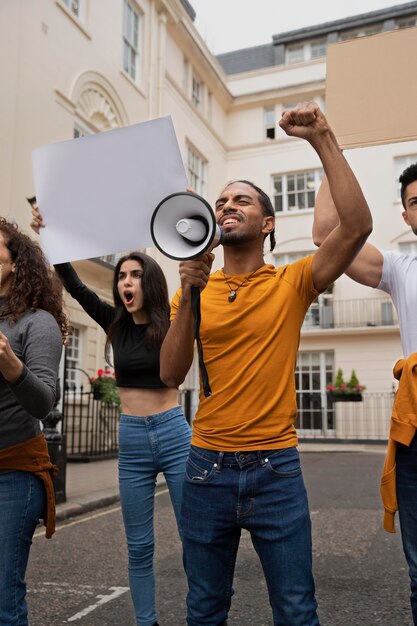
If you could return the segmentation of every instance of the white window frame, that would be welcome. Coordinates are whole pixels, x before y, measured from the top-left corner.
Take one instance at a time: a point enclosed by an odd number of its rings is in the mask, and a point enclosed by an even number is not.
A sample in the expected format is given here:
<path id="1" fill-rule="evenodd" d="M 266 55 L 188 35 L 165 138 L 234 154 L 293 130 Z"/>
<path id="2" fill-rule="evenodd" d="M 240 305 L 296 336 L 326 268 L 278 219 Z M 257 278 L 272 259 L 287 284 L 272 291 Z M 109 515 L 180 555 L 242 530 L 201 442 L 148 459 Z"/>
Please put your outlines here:
<path id="1" fill-rule="evenodd" d="M 294 44 L 286 47 L 286 63 L 291 64 L 305 61 L 305 44 Z"/>
<path id="2" fill-rule="evenodd" d="M 191 101 L 194 107 L 198 110 L 202 109 L 203 91 L 203 87 L 202 83 L 198 77 L 193 73 L 192 78 Z"/>
<path id="3" fill-rule="evenodd" d="M 142 24 L 142 15 L 134 4 L 129 0 L 124 0 L 123 23 L 123 69 L 135 84 L 140 83 L 140 63 L 141 57 L 140 53 Z"/>
<path id="4" fill-rule="evenodd" d="M 321 398 L 321 428 L 313 429 L 303 427 L 302 422 L 297 429 L 298 433 L 311 433 L 319 434 L 324 431 L 334 431 L 334 409 L 330 409 L 327 405 L 327 398 L 326 387 L 334 380 L 335 360 L 333 351 L 321 351 L 313 350 L 311 351 L 300 351 L 298 354 L 295 372 L 295 378 L 297 394 L 297 401 L 299 393 L 311 393 L 320 394 Z M 309 380 L 309 387 L 302 387 L 303 373 L 300 368 L 304 368 L 304 377 L 307 369 Z M 315 388 L 312 383 L 315 373 L 319 369 L 319 386 Z M 299 406 L 299 414 L 302 413 Z M 328 423 L 333 421 L 333 425 Z"/>
<path id="5" fill-rule="evenodd" d="M 327 52 L 327 43 L 326 39 L 322 39 L 320 40 L 312 41 L 310 44 L 310 57 L 312 60 L 325 57 Z"/>
<path id="6" fill-rule="evenodd" d="M 184 93 L 188 95 L 188 91 L 190 79 L 190 65 L 188 60 L 184 56 L 183 61 L 183 80 L 182 84 Z"/>
<path id="7" fill-rule="evenodd" d="M 194 192 L 204 197 L 205 194 L 206 184 L 207 160 L 196 150 L 189 144 L 187 144 L 187 163 L 188 179 L 189 185 Z"/>
<path id="8" fill-rule="evenodd" d="M 91 135 L 93 133 L 89 127 L 83 122 L 78 118 L 76 118 L 74 122 L 73 137 L 74 139 Z"/>
<path id="9" fill-rule="evenodd" d="M 276 137 L 276 113 L 275 106 L 271 107 L 264 107 L 264 138 L 268 140 L 274 140 Z"/>
<path id="10" fill-rule="evenodd" d="M 208 121 L 210 122 L 212 121 L 213 111 L 213 95 L 210 91 L 207 94 L 207 101 L 206 116 Z"/>
<path id="11" fill-rule="evenodd" d="M 80 373 L 77 368 L 81 368 L 82 358 L 82 332 L 81 328 L 75 325 L 72 325 L 72 329 L 68 336 L 66 348 L 66 361 L 65 384 L 70 389 L 72 385 L 79 386 L 81 382 L 80 377 Z M 87 381 L 83 381 L 83 385 L 87 385 Z"/>
<path id="12" fill-rule="evenodd" d="M 405 18 L 397 20 L 397 27 L 398 29 L 402 29 L 411 27 L 415 27 L 417 24 L 417 17 L 407 17 L 409 18 Z"/>
<path id="13" fill-rule="evenodd" d="M 382 24 L 374 24 L 366 28 L 356 29 L 342 32 L 340 35 L 340 40 L 342 41 L 349 40 L 366 36 L 370 36 L 374 35 L 379 34 L 384 30 Z"/>
<path id="14" fill-rule="evenodd" d="M 312 211 L 314 207 L 314 203 L 323 175 L 323 169 L 307 170 L 274 175 L 272 179 L 273 193 L 272 193 L 275 212 L 280 214 L 297 213 L 300 211 Z M 297 202 L 303 197 L 307 200 L 306 206 L 298 206 Z M 279 180 L 281 183 L 281 190 L 277 189 L 277 184 Z M 281 204 L 276 200 L 281 197 Z M 311 206 L 310 199 L 312 200 Z"/>
<path id="15" fill-rule="evenodd" d="M 321 38 L 307 42 L 289 45 L 286 48 L 286 64 L 300 63 L 326 57 L 327 47 L 327 42 L 325 38 Z"/>

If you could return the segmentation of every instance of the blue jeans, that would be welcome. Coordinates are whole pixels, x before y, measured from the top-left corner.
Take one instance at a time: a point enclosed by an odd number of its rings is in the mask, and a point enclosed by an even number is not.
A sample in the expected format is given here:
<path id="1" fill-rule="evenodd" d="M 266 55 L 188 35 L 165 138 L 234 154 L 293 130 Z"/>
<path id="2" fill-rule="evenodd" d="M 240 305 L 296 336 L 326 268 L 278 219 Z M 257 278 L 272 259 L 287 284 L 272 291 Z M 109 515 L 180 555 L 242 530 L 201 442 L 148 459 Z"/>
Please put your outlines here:
<path id="1" fill-rule="evenodd" d="M 252 452 L 222 453 L 192 446 L 186 468 L 181 521 L 183 535 L 184 561 L 189 587 L 187 599 L 187 626 L 220 626 L 226 622 L 231 603 L 234 568 L 242 527 L 250 532 L 253 545 L 260 559 L 267 584 L 275 626 L 317 626 L 319 622 L 316 612 L 317 607 L 312 569 L 311 526 L 306 493 L 297 448 Z"/>
<path id="2" fill-rule="evenodd" d="M 121 503 L 128 549 L 129 573 L 129 583 L 138 626 L 152 626 L 157 620 L 155 605 L 155 585 L 153 564 L 154 546 L 154 499 L 157 473 L 162 472 L 165 477 L 178 526 L 182 496 L 183 478 L 191 435 L 190 428 L 180 407 L 176 407 L 163 413 L 145 416 L 137 416 L 121 415 L 119 433 L 119 482 Z"/>
<path id="3" fill-rule="evenodd" d="M 34 532 L 45 506 L 45 491 L 42 481 L 31 473 L 20 471 L 0 472 L 0 626 L 28 626 L 25 575 Z"/>
<path id="4" fill-rule="evenodd" d="M 403 547 L 406 558 L 408 564 L 411 587 L 411 594 L 410 599 L 414 625 L 417 626 L 417 436 L 415 436 L 409 447 L 401 444 L 397 444 L 396 462 L 396 486 L 399 515 Z"/>

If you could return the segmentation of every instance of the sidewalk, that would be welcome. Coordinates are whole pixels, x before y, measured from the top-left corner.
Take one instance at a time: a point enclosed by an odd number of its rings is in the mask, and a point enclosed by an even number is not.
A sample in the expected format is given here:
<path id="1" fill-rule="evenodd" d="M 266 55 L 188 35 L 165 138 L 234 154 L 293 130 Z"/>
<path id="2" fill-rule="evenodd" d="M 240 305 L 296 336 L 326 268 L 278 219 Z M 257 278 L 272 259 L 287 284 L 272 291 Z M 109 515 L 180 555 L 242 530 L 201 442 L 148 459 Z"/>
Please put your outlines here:
<path id="1" fill-rule="evenodd" d="M 112 505 L 119 500 L 117 464 L 117 459 L 106 459 L 89 462 L 67 462 L 66 467 L 66 502 L 56 505 L 56 516 L 58 522 L 102 507 Z"/>
<path id="2" fill-rule="evenodd" d="M 107 460 L 93 461 L 86 463 L 71 462 L 66 464 L 66 492 L 67 502 L 57 505 L 57 521 L 62 521 L 102 507 L 109 506 L 119 501 L 117 465 L 117 459 L 109 459 Z M 382 440 L 381 444 L 348 444 L 332 442 L 323 442 L 300 443 L 299 448 L 300 453 L 313 452 L 369 452 L 385 454 L 386 448 L 386 442 Z M 157 487 L 165 484 L 164 476 L 159 474 Z"/>

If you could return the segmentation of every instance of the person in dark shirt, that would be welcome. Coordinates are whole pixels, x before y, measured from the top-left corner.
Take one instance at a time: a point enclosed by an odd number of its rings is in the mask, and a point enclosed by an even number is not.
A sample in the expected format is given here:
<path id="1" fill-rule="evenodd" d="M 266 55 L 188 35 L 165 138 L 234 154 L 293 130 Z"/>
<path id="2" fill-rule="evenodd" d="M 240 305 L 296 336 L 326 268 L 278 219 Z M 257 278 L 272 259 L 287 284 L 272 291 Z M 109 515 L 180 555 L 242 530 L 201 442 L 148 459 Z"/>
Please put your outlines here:
<path id="1" fill-rule="evenodd" d="M 106 357 L 109 362 L 109 350 L 112 346 L 116 382 L 118 387 L 122 408 L 119 431 L 119 481 L 121 504 L 128 547 L 130 588 L 138 626 L 157 626 L 153 564 L 154 542 L 154 497 L 157 473 L 163 472 L 167 483 L 178 526 L 179 522 L 183 478 L 191 435 L 190 428 L 178 403 L 178 389 L 166 386 L 159 377 L 159 355 L 161 345 L 169 326 L 170 305 L 165 277 L 158 263 L 151 256 L 138 252 L 132 252 L 119 260 L 115 268 L 113 282 L 114 307 L 102 300 L 81 281 L 70 263 L 56 265 L 55 270 L 61 278 L 65 288 L 79 303 L 89 316 L 101 326 L 107 335 Z M 35 203 L 32 207 L 33 218 L 31 226 L 37 233 L 44 223 Z"/>

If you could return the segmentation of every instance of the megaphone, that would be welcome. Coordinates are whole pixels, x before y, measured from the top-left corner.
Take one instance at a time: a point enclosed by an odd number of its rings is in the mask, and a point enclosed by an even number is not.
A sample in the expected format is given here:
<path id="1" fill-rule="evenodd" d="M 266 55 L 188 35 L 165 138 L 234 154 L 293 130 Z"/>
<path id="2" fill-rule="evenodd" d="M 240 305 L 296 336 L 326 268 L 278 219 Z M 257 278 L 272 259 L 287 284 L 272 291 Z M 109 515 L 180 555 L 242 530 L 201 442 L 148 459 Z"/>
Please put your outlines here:
<path id="1" fill-rule="evenodd" d="M 168 196 L 161 201 L 156 208 L 151 219 L 151 236 L 156 247 L 166 256 L 175 260 L 192 260 L 221 243 L 221 231 L 216 222 L 213 210 L 204 198 L 192 192 L 178 192 Z"/>
<path id="2" fill-rule="evenodd" d="M 192 192 L 178 192 L 168 196 L 161 201 L 156 208 L 151 219 L 151 235 L 156 247 L 166 256 L 175 260 L 191 260 L 210 250 L 221 243 L 221 231 L 216 222 L 214 212 L 204 198 Z M 194 285 L 191 289 L 191 303 L 194 319 L 194 334 L 196 341 L 204 394 L 207 397 L 212 395 L 208 376 L 204 361 L 202 344 L 200 338 L 200 323 L 201 319 L 200 304 L 200 289 Z"/>

